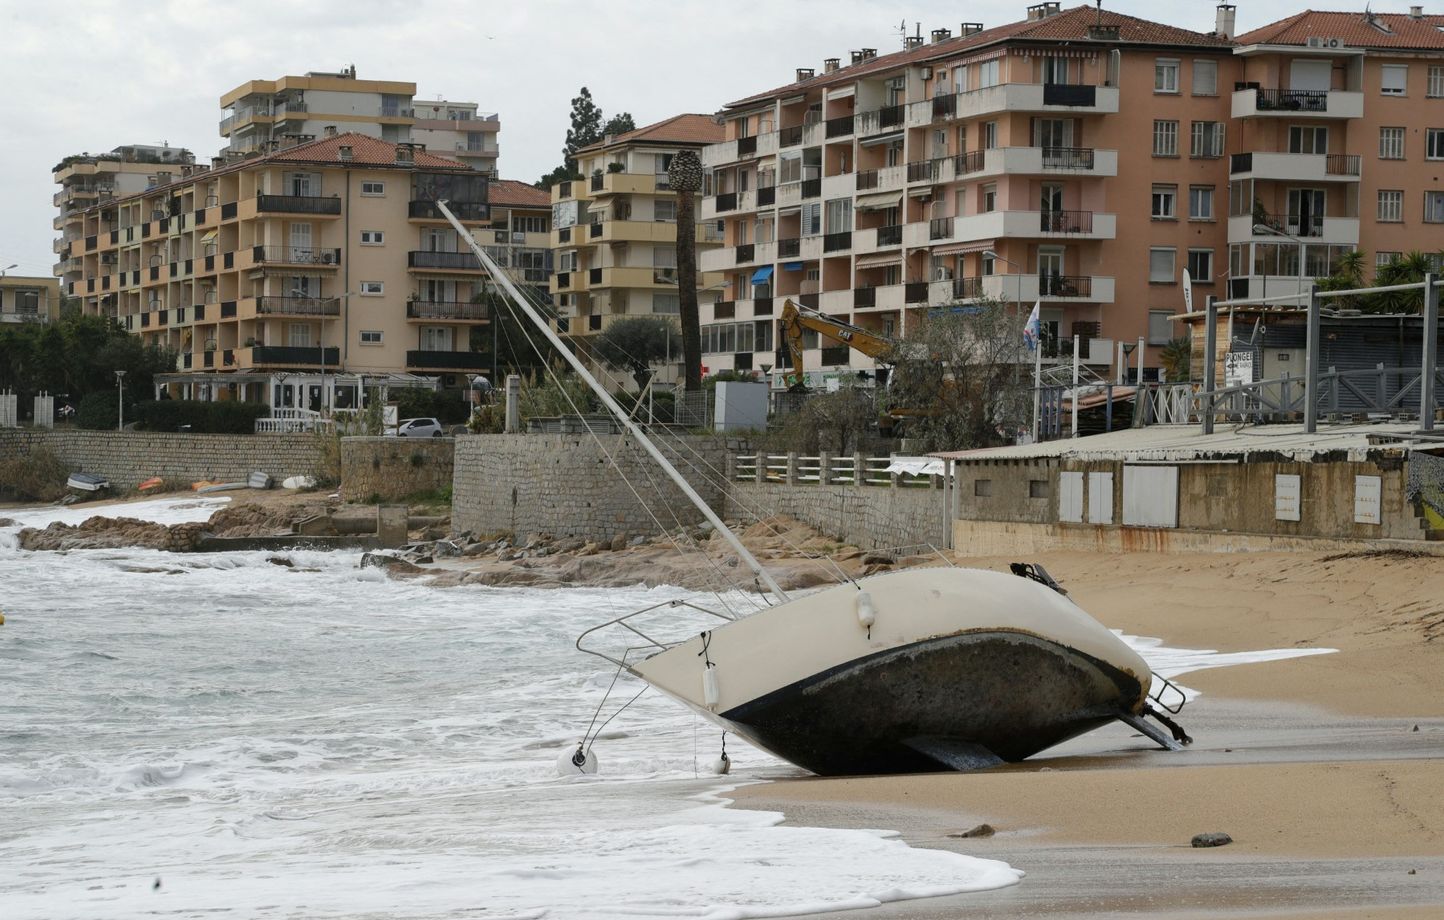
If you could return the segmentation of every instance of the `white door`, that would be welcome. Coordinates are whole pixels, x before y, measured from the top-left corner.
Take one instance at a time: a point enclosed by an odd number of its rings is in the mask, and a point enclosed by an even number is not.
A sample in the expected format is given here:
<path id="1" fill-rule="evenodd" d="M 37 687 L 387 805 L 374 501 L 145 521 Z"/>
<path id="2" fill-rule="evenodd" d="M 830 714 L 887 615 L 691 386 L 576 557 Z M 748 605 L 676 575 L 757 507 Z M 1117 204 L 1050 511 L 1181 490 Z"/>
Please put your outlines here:
<path id="1" fill-rule="evenodd" d="M 1080 472 L 1066 472 L 1059 472 L 1059 503 L 1058 518 L 1060 522 L 1079 523 L 1083 522 L 1083 490 L 1084 474 Z"/>
<path id="2" fill-rule="evenodd" d="M 448 352 L 452 351 L 452 328 L 448 326 L 424 326 L 421 331 L 422 335 L 422 350 Z"/>
<path id="3" fill-rule="evenodd" d="M 1113 472 L 1090 472 L 1088 476 L 1087 519 L 1090 524 L 1113 524 Z"/>
<path id="4" fill-rule="evenodd" d="M 309 262 L 312 249 L 312 226 L 308 223 L 293 223 L 289 227 L 290 260 L 294 263 L 304 263 Z"/>
<path id="5" fill-rule="evenodd" d="M 1306 91 L 1329 91 L 1331 84 L 1332 63 L 1326 60 L 1293 60 L 1290 66 L 1290 89 Z"/>
<path id="6" fill-rule="evenodd" d="M 1172 528 L 1177 527 L 1178 509 L 1178 468 L 1169 466 L 1124 466 L 1123 524 L 1129 526 L 1162 527 Z"/>

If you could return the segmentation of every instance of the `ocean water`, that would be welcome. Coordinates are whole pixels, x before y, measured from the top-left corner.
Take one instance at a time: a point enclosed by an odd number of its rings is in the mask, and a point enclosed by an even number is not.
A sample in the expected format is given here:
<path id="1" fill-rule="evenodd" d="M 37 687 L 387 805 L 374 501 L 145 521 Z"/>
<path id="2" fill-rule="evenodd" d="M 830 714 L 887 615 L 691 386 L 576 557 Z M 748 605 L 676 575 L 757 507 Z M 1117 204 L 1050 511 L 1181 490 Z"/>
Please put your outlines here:
<path id="1" fill-rule="evenodd" d="M 720 733 L 662 696 L 647 692 L 608 724 L 594 747 L 602 770 L 594 777 L 559 777 L 555 761 L 583 735 L 615 670 L 572 647 L 579 631 L 679 593 L 675 590 L 434 588 L 359 568 L 357 553 L 291 552 L 281 567 L 266 553 L 174 555 L 138 549 L 24 554 L 6 527 L 0 541 L 0 806 L 0 914 L 5 920 L 156 917 L 365 918 L 734 918 L 779 916 L 1017 884 L 1023 872 L 1003 863 L 907 846 L 889 832 L 782 827 L 780 814 L 724 808 L 725 784 L 798 774 L 793 768 L 729 737 L 736 768 L 726 780 L 706 772 L 720 749 Z M 206 518 L 226 498 L 127 504 L 118 513 L 173 523 Z M 1217 663 L 1210 653 L 1168 650 L 1155 643 L 1144 656 L 1174 659 L 1173 673 Z M 9 512 L 21 524 L 83 520 L 92 510 Z M 609 716 L 642 685 L 624 676 L 602 714 Z"/>

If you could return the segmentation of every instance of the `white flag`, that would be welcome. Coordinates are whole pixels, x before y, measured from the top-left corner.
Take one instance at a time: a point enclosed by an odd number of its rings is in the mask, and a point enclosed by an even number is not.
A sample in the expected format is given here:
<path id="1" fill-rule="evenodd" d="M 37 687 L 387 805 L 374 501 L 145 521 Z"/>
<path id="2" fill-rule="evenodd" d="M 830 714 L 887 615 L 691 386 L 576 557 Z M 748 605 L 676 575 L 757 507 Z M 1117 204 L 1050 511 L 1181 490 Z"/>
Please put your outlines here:
<path id="1" fill-rule="evenodd" d="M 1023 333 L 1025 343 L 1030 351 L 1037 349 L 1041 332 L 1040 313 L 1041 301 L 1037 301 L 1030 314 Z"/>

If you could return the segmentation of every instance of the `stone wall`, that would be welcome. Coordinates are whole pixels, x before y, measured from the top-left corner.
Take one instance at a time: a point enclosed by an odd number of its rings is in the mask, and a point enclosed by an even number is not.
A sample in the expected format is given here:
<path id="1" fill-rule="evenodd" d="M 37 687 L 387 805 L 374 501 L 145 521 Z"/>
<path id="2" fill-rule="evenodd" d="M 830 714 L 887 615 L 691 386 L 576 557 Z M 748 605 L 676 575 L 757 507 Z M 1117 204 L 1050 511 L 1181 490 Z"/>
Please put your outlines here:
<path id="1" fill-rule="evenodd" d="M 70 470 L 106 475 L 116 488 L 129 489 L 154 476 L 175 482 L 244 480 L 252 471 L 265 471 L 277 480 L 293 475 L 316 475 L 322 461 L 317 439 L 310 435 L 232 435 L 97 431 L 78 429 L 0 429 L 0 460 L 21 456 L 40 446 L 50 448 Z"/>
<path id="2" fill-rule="evenodd" d="M 828 535 L 863 549 L 885 549 L 926 544 L 942 548 L 946 545 L 948 522 L 945 493 L 942 489 L 909 487 L 765 483 L 731 482 L 727 511 L 728 517 L 745 518 L 784 513 Z"/>
<path id="3" fill-rule="evenodd" d="M 453 483 L 453 528 L 483 534 L 510 533 L 522 535 L 534 532 L 602 541 L 623 534 L 650 534 L 703 520 L 698 511 L 635 441 L 624 435 L 580 435 L 526 434 L 522 435 L 466 435 L 456 438 Z M 721 511 L 727 456 L 746 450 L 746 442 L 723 436 L 662 436 L 657 441 L 711 508 Z"/>
<path id="4" fill-rule="evenodd" d="M 954 545 L 959 555 L 983 557 L 1016 556 L 1021 562 L 1036 554 L 1063 551 L 1077 551 L 1105 554 L 1148 552 L 1163 553 L 1206 552 L 1229 553 L 1258 552 L 1353 552 L 1376 551 L 1393 547 L 1444 556 L 1444 542 L 1403 541 L 1386 539 L 1366 540 L 1154 528 L 956 520 L 953 526 Z"/>
<path id="5" fill-rule="evenodd" d="M 346 501 L 370 503 L 402 499 L 421 492 L 433 492 L 451 488 L 453 480 L 454 438 L 348 437 L 341 441 L 341 496 Z"/>

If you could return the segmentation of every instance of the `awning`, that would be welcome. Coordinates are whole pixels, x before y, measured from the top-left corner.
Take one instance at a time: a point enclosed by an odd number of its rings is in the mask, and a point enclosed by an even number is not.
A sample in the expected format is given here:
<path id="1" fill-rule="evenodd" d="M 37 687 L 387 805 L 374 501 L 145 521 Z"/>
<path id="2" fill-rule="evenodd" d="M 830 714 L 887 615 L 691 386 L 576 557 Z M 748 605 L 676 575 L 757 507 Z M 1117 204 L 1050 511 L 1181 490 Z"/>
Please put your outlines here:
<path id="1" fill-rule="evenodd" d="M 932 197 L 933 189 L 932 185 L 923 185 L 910 188 L 908 193 L 911 198 L 928 198 Z"/>
<path id="2" fill-rule="evenodd" d="M 772 266 L 766 266 L 758 269 L 753 273 L 751 281 L 753 285 L 765 284 L 771 277 L 774 270 Z"/>
<path id="3" fill-rule="evenodd" d="M 784 269 L 788 271 L 799 271 L 803 269 L 803 263 L 799 261 L 792 262 L 784 263 Z"/>
<path id="4" fill-rule="evenodd" d="M 864 146 L 874 146 L 892 143 L 894 141 L 901 140 L 903 136 L 903 131 L 897 131 L 865 138 L 859 142 Z"/>
<path id="5" fill-rule="evenodd" d="M 855 203 L 855 209 L 859 211 L 870 210 L 881 210 L 900 206 L 903 193 L 899 190 L 857 196 Z"/>
<path id="6" fill-rule="evenodd" d="M 200 241 L 203 243 L 214 241 L 217 237 L 218 231 L 213 229 L 203 234 Z"/>
<path id="7" fill-rule="evenodd" d="M 995 248 L 995 240 L 987 240 L 953 244 L 933 248 L 932 255 L 937 256 L 956 255 L 978 253 Z"/>
<path id="8" fill-rule="evenodd" d="M 896 264 L 900 262 L 902 257 L 900 252 L 892 252 L 894 253 L 875 254 L 860 256 L 857 260 L 857 268 L 862 269 L 887 265 Z"/>

